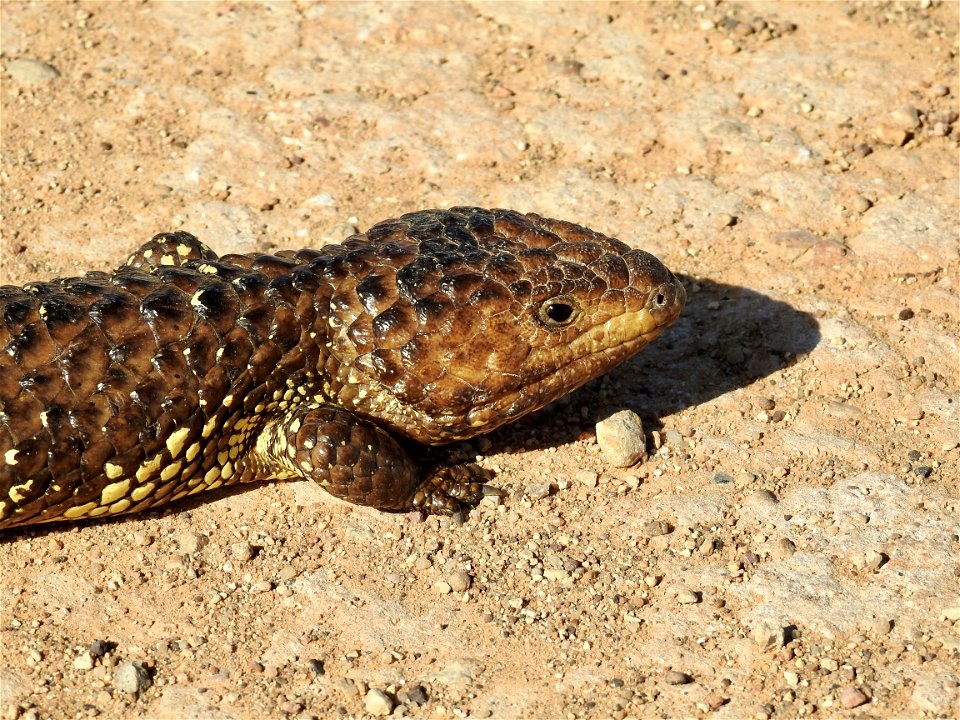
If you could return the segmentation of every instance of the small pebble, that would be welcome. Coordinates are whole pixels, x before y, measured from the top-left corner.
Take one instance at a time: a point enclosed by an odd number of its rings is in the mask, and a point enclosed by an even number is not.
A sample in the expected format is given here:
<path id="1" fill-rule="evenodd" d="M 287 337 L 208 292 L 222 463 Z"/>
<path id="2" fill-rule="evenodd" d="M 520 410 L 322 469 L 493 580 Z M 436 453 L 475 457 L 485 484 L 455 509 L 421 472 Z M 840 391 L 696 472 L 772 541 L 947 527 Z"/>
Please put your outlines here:
<path id="1" fill-rule="evenodd" d="M 386 693 L 379 689 L 371 688 L 366 694 L 364 701 L 365 710 L 372 715 L 377 716 L 385 716 L 390 715 L 394 707 L 394 702 Z"/>
<path id="2" fill-rule="evenodd" d="M 117 690 L 131 694 L 137 694 L 149 688 L 152 683 L 148 670 L 140 663 L 133 661 L 124 661 L 119 664 L 115 671 L 113 685 Z"/>
<path id="3" fill-rule="evenodd" d="M 784 559 L 792 556 L 796 550 L 796 546 L 789 538 L 781 537 L 776 542 L 774 546 L 773 553 L 774 557 L 780 559 Z"/>
<path id="4" fill-rule="evenodd" d="M 670 685 L 681 685 L 690 683 L 694 680 L 689 674 L 677 671 L 671 670 L 664 673 L 664 681 Z"/>
<path id="5" fill-rule="evenodd" d="M 681 446 L 683 443 L 683 436 L 677 431 L 673 429 L 667 429 L 664 434 L 667 445 L 675 446 Z"/>
<path id="6" fill-rule="evenodd" d="M 17 84 L 30 86 L 43 84 L 59 77 L 61 73 L 53 66 L 39 60 L 28 58 L 18 58 L 6 62 L 6 71 Z"/>
<path id="7" fill-rule="evenodd" d="M 100 640 L 99 639 L 92 642 L 89 647 L 89 653 L 93 659 L 103 657 L 114 645 L 108 641 Z"/>
<path id="8" fill-rule="evenodd" d="M 579 470 L 575 476 L 578 481 L 589 488 L 595 488 L 597 485 L 598 477 L 598 473 L 588 470 Z"/>
<path id="9" fill-rule="evenodd" d="M 873 550 L 868 550 L 864 556 L 864 565 L 865 569 L 872 571 L 878 570 L 883 564 L 886 558 L 883 554 Z"/>
<path id="10" fill-rule="evenodd" d="M 913 318 L 915 314 L 913 310 L 909 308 L 905 308 L 900 310 L 897 316 L 899 320 L 904 321 L 909 320 Z"/>
<path id="11" fill-rule="evenodd" d="M 469 589 L 472 583 L 472 578 L 466 571 L 457 571 L 448 576 L 447 581 L 454 592 L 463 592 Z"/>
<path id="12" fill-rule="evenodd" d="M 940 619 L 955 622 L 960 621 L 960 606 L 958 606 L 945 608 L 940 615 Z"/>
<path id="13" fill-rule="evenodd" d="M 274 588 L 271 582 L 266 580 L 262 580 L 253 584 L 250 589 L 251 593 L 257 594 L 259 593 L 268 592 Z"/>
<path id="14" fill-rule="evenodd" d="M 714 474 L 713 481 L 716 484 L 728 484 L 733 483 L 734 479 L 730 474 L 723 472 L 718 472 Z"/>
<path id="15" fill-rule="evenodd" d="M 917 129 L 920 125 L 919 109 L 909 105 L 904 105 L 897 108 L 888 114 L 888 122 L 895 127 L 909 131 Z"/>
<path id="16" fill-rule="evenodd" d="M 948 85 L 938 83 L 931 86 L 931 92 L 934 96 L 941 97 L 949 95 L 950 89 Z"/>
<path id="17" fill-rule="evenodd" d="M 181 553 L 191 555 L 200 551 L 209 541 L 208 537 L 199 533 L 187 532 L 179 536 L 178 541 L 179 549 Z"/>
<path id="18" fill-rule="evenodd" d="M 724 213 L 716 215 L 714 224 L 717 229 L 722 229 L 726 227 L 732 226 L 737 223 L 737 218 L 729 214 Z"/>
<path id="19" fill-rule="evenodd" d="M 231 551 L 235 559 L 241 562 L 245 562 L 250 560 L 255 556 L 255 551 L 252 545 L 247 542 L 239 542 L 231 545 Z"/>
<path id="20" fill-rule="evenodd" d="M 767 650 L 784 646 L 785 634 L 780 624 L 769 621 L 763 621 L 754 627 L 751 633 L 751 637 L 756 644 L 763 650 Z"/>
<path id="21" fill-rule="evenodd" d="M 948 135 L 950 130 L 950 126 L 946 123 L 941 122 L 937 122 L 933 124 L 930 132 L 933 136 L 942 137 Z"/>
<path id="22" fill-rule="evenodd" d="M 758 489 L 750 494 L 747 499 L 751 504 L 755 504 L 763 506 L 773 506 L 778 504 L 779 500 L 774 493 L 766 489 Z"/>
<path id="23" fill-rule="evenodd" d="M 897 147 L 903 146 L 913 136 L 910 132 L 902 128 L 889 125 L 880 125 L 874 129 L 874 137 L 880 142 L 886 145 Z"/>
<path id="24" fill-rule="evenodd" d="M 819 665 L 820 669 L 824 670 L 828 672 L 833 672 L 837 671 L 839 667 L 839 663 L 835 660 L 831 658 L 820 658 Z"/>
<path id="25" fill-rule="evenodd" d="M 710 709 L 715 711 L 730 701 L 730 699 L 716 692 L 713 692 L 708 695 L 706 699 L 707 704 Z"/>
<path id="26" fill-rule="evenodd" d="M 407 690 L 407 696 L 409 701 L 417 705 L 424 705 L 428 700 L 428 696 L 422 685 L 415 685 Z"/>
<path id="27" fill-rule="evenodd" d="M 864 213 L 872 207 L 872 203 L 869 199 L 862 195 L 856 195 L 850 202 L 850 209 L 858 213 Z"/>
<path id="28" fill-rule="evenodd" d="M 676 594 L 676 599 L 679 604 L 698 604 L 701 599 L 699 593 L 685 587 L 681 587 Z"/>
<path id="29" fill-rule="evenodd" d="M 645 522 L 641 528 L 642 534 L 647 537 L 655 537 L 669 534 L 673 530 L 669 524 L 659 520 Z"/>
<path id="30" fill-rule="evenodd" d="M 529 499 L 535 501 L 543 499 L 550 496 L 551 484 L 548 480 L 547 482 L 536 482 L 527 486 L 526 490 L 526 494 Z"/>
<path id="31" fill-rule="evenodd" d="M 847 686 L 840 694 L 839 699 L 842 706 L 847 709 L 851 709 L 862 705 L 869 702 L 869 697 L 859 689 L 852 686 Z"/>
<path id="32" fill-rule="evenodd" d="M 932 467 L 928 466 L 919 466 L 914 469 L 914 473 L 919 476 L 923 478 L 929 477 L 932 473 Z"/>
<path id="33" fill-rule="evenodd" d="M 74 659 L 73 663 L 73 667 L 79 670 L 91 670 L 95 662 L 89 651 L 84 651 L 81 655 Z"/>
<path id="34" fill-rule="evenodd" d="M 628 467 L 643 459 L 646 455 L 646 445 L 642 422 L 639 416 L 631 410 L 622 410 L 597 423 L 596 428 L 597 442 L 606 461 L 616 467 Z"/>

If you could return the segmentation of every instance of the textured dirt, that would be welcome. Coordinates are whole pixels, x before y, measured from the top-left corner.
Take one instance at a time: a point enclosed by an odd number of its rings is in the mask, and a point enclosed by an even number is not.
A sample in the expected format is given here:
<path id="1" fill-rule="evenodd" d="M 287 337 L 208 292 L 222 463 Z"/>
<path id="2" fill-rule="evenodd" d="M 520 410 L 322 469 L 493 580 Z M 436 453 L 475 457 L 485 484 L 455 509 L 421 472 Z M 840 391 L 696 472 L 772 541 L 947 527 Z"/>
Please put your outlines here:
<path id="1" fill-rule="evenodd" d="M 960 527 L 958 301 L 957 2 L 912 3 L 584 4 L 4 3 L 0 9 L 2 133 L 0 281 L 9 283 L 109 269 L 155 232 L 186 228 L 222 253 L 320 245 L 405 211 L 458 204 L 508 207 L 576 221 L 652 251 L 683 277 L 691 297 L 682 319 L 638 358 L 539 415 L 451 451 L 492 469 L 508 495 L 501 504 L 485 501 L 460 527 L 443 519 L 381 514 L 334 501 L 308 483 L 272 484 L 122 520 L 19 531 L 0 538 L 0 717 L 319 718 L 388 712 L 415 717 L 957 717 L 960 712 Z M 652 456 L 636 468 L 613 469 L 595 444 L 594 423 L 625 407 L 642 415 Z"/>

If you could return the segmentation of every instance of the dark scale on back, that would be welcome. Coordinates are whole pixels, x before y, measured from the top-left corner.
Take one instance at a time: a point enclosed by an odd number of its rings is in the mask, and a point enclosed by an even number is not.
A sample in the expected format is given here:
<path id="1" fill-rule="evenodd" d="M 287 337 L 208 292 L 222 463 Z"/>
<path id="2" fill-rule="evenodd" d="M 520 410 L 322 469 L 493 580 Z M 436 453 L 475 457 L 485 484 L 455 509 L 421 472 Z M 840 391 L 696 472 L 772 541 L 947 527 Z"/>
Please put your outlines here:
<path id="1" fill-rule="evenodd" d="M 557 399 L 637 353 L 678 316 L 685 298 L 683 287 L 655 257 L 577 225 L 504 210 L 456 208 L 413 213 L 377 225 L 337 246 L 265 255 L 228 255 L 221 258 L 188 233 L 159 234 L 116 271 L 0 289 L 0 528 L 136 512 L 217 487 L 256 480 L 309 478 L 342 499 L 383 509 L 453 513 L 495 491 L 477 466 L 429 466 L 411 450 L 417 444 L 438 445 L 483 434 Z"/>

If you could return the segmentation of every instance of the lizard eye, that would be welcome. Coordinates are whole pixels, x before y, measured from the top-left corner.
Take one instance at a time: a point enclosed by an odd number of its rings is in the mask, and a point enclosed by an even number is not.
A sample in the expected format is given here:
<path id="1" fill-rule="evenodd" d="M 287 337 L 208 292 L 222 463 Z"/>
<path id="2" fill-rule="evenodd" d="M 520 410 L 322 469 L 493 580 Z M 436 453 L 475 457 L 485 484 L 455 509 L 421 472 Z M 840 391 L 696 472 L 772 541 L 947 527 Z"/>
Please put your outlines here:
<path id="1" fill-rule="evenodd" d="M 538 318 L 543 325 L 552 328 L 557 328 L 569 325 L 576 319 L 578 312 L 575 301 L 570 296 L 560 296 L 543 301 L 538 310 Z"/>

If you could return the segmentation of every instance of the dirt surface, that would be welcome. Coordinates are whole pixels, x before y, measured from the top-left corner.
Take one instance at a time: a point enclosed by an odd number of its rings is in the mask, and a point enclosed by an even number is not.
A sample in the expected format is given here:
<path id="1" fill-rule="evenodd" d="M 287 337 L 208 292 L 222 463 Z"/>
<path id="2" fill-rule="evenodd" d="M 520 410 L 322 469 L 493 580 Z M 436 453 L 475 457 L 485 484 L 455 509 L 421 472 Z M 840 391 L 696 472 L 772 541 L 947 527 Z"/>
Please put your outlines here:
<path id="1" fill-rule="evenodd" d="M 133 518 L 13 532 L 0 539 L 0 717 L 299 718 L 370 715 L 442 717 L 957 717 L 960 711 L 960 478 L 958 467 L 958 3 L 571 4 L 17 3 L 2 4 L 2 281 L 6 284 L 111 268 L 156 231 L 191 230 L 220 253 L 320 245 L 405 211 L 462 204 L 508 207 L 576 221 L 654 252 L 685 280 L 691 298 L 681 320 L 635 360 L 534 417 L 452 451 L 492 469 L 508 495 L 501 504 L 487 500 L 459 526 L 444 519 L 382 514 L 334 501 L 309 482 L 267 485 Z M 594 423 L 625 407 L 643 416 L 652 457 L 631 469 L 612 468 L 596 443 Z"/>

